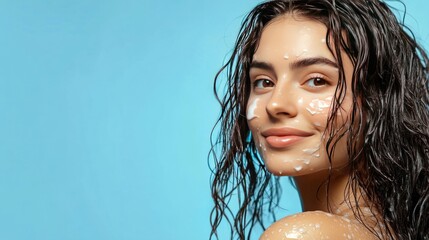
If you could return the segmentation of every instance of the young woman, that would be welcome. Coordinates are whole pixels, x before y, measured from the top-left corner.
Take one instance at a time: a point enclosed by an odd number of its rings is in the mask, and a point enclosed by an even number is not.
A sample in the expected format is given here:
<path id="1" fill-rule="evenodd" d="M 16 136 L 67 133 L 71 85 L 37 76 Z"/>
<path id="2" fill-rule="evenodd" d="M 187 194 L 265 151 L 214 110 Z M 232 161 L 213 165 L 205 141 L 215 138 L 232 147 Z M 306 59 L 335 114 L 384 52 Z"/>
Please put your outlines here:
<path id="1" fill-rule="evenodd" d="M 217 235 L 217 228 L 224 217 L 230 223 L 232 238 L 250 239 L 253 227 L 258 223 L 265 229 L 264 218 L 267 212 L 274 215 L 278 205 L 280 189 L 277 176 L 292 176 L 301 197 L 303 212 L 280 219 L 264 231 L 262 239 L 429 239 L 429 63 L 426 53 L 404 29 L 383 1 L 367 0 L 276 0 L 263 3 L 255 7 L 244 20 L 232 56 L 219 73 L 227 71 L 227 87 L 223 98 L 216 92 L 223 108 L 219 121 L 221 134 L 212 149 L 220 145 L 220 154 L 213 154 L 215 160 L 212 193 L 215 204 L 211 217 L 212 231 L 211 238 L 224 238 Z M 234 214 L 228 204 L 233 195 L 239 200 L 239 211 Z"/>

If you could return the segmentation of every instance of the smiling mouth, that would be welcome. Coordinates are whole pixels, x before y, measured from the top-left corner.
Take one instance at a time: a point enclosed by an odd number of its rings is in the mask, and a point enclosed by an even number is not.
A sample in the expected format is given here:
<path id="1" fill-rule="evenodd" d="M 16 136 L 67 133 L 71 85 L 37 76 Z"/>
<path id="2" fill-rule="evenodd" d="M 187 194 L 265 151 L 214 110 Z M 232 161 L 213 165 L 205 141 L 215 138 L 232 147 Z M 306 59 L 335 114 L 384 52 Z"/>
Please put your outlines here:
<path id="1" fill-rule="evenodd" d="M 299 142 L 304 139 L 313 135 L 312 133 L 306 132 L 301 130 L 290 128 L 271 128 L 261 133 L 270 147 L 275 148 L 286 148 L 291 146 Z"/>

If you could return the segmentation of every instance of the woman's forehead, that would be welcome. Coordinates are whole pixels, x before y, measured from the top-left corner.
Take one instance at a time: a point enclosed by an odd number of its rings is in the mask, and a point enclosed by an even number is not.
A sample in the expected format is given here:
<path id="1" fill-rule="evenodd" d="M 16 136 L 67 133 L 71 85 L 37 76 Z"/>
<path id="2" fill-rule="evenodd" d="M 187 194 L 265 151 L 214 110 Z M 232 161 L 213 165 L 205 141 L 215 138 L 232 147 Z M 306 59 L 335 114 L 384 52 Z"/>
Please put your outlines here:
<path id="1" fill-rule="evenodd" d="M 286 59 L 292 58 L 303 57 L 307 55 L 320 56 L 336 61 L 326 44 L 326 38 L 327 28 L 321 23 L 317 21 L 304 18 L 297 18 L 293 15 L 289 14 L 276 18 L 266 26 L 262 32 L 257 49 L 256 50 L 253 57 L 254 60 L 265 61 L 278 57 Z"/>

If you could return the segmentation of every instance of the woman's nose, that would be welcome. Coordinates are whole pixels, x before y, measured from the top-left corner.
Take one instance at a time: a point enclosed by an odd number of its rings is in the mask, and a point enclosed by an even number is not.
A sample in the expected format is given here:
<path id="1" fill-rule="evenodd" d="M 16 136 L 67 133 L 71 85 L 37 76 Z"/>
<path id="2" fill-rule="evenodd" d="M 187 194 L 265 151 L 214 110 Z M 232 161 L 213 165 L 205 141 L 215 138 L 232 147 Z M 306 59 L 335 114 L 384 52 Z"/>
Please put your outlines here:
<path id="1" fill-rule="evenodd" d="M 279 88 L 276 88 L 272 93 L 271 97 L 267 104 L 266 109 L 269 115 L 276 118 L 287 117 L 293 117 L 297 115 L 298 111 L 297 105 L 299 104 L 299 101 L 297 97 L 293 92 L 293 90 L 287 90 Z"/>

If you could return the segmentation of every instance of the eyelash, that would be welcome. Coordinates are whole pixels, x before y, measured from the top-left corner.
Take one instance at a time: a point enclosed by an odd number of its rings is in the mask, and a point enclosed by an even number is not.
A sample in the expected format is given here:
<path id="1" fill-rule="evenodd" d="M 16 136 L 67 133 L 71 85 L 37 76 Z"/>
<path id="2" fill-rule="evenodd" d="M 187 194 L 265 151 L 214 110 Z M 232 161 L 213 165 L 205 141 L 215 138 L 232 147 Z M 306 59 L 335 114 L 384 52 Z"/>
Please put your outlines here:
<path id="1" fill-rule="evenodd" d="M 322 76 L 314 76 L 308 79 L 305 83 L 303 83 L 311 88 L 318 88 L 324 86 L 329 85 L 329 82 Z M 317 85 L 313 83 L 311 87 L 309 84 L 309 82 L 314 81 L 314 80 L 318 80 L 322 82 L 324 84 L 322 85 Z"/>
<path id="2" fill-rule="evenodd" d="M 324 86 L 329 85 L 329 83 L 324 76 L 319 75 L 315 75 L 307 79 L 304 83 L 304 85 L 308 86 L 310 88 L 319 88 Z M 270 80 L 265 78 L 260 78 L 262 79 L 256 79 L 252 84 L 254 89 L 264 89 L 272 87 L 275 85 L 273 81 Z M 315 80 L 322 83 L 324 85 L 317 85 L 314 83 L 310 85 L 311 82 Z M 261 84 L 268 84 L 271 86 L 257 86 Z"/>
<path id="3" fill-rule="evenodd" d="M 257 88 L 262 89 L 269 88 L 267 87 L 258 87 L 258 84 L 263 84 L 265 83 L 273 85 L 268 87 L 273 87 L 274 85 L 274 84 L 271 80 L 267 79 L 258 79 L 254 81 L 253 84 L 253 88 Z"/>

